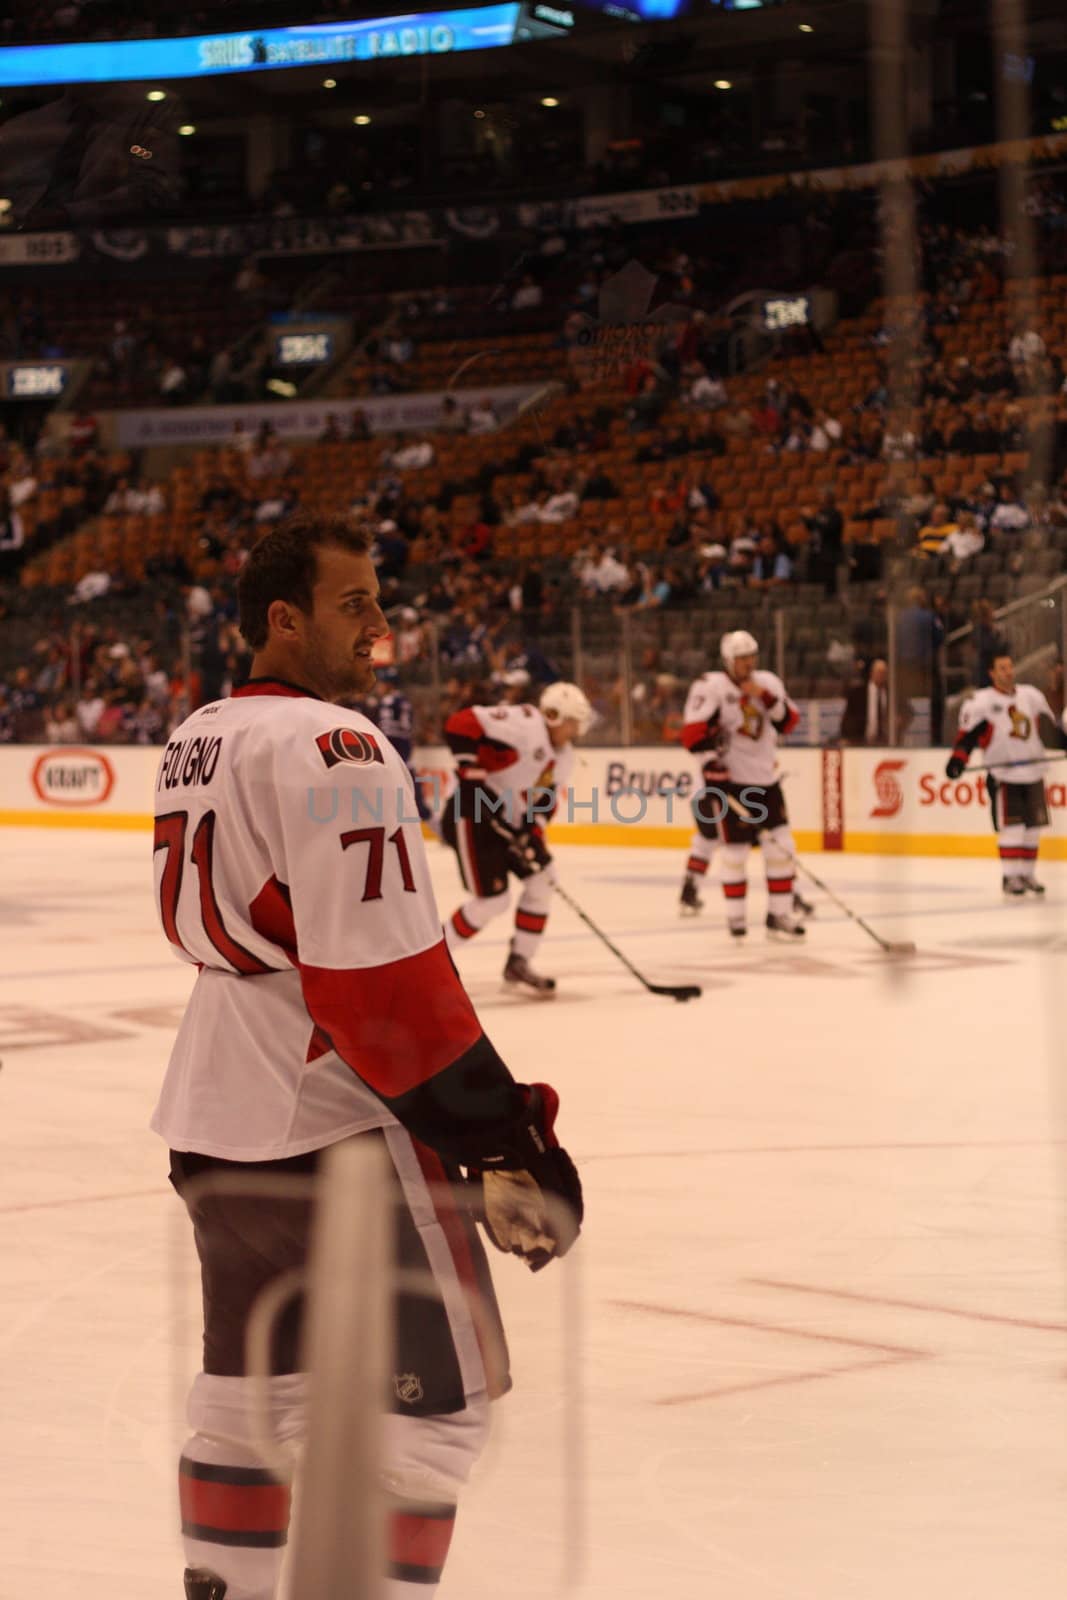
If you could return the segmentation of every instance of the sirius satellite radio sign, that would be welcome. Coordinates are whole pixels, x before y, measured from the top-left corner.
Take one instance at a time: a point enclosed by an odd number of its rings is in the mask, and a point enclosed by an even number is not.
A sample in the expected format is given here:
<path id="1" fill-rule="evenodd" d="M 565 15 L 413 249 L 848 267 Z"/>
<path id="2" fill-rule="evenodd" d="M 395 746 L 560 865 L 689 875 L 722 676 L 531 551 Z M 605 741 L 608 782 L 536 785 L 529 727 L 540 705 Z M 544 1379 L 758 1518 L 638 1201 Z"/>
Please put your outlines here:
<path id="1" fill-rule="evenodd" d="M 0 49 L 0 86 L 8 87 L 71 83 L 102 83 L 124 81 L 153 81 L 265 70 L 331 66 L 408 56 L 423 56 L 499 47 L 514 43 L 520 10 L 518 0 L 476 8 L 380 17 L 371 19 L 200 36 L 17 46 Z"/>

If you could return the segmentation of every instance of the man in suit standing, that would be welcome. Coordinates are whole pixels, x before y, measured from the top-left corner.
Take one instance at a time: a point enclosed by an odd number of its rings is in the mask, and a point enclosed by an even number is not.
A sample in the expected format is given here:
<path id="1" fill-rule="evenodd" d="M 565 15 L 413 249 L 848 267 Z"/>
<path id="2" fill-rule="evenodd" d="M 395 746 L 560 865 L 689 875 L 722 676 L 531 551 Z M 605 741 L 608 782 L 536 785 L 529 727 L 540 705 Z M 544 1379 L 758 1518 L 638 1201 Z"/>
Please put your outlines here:
<path id="1" fill-rule="evenodd" d="M 848 690 L 839 736 L 840 742 L 848 745 L 885 746 L 890 744 L 888 669 L 885 659 L 876 659 L 870 662 L 865 678 L 852 685 Z"/>

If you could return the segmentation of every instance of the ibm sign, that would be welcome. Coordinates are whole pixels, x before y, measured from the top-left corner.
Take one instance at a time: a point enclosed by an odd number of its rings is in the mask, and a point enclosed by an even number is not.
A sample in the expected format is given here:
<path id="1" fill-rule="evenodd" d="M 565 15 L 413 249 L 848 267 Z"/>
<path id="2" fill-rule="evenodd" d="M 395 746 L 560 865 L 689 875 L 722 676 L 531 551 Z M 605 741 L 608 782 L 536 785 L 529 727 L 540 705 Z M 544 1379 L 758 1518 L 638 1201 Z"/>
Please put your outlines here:
<path id="1" fill-rule="evenodd" d="M 12 364 L 7 367 L 6 395 L 11 399 L 52 399 L 60 397 L 66 387 L 68 372 L 63 364 L 49 363 L 26 365 Z"/>
<path id="2" fill-rule="evenodd" d="M 811 300 L 806 294 L 768 298 L 763 303 L 763 327 L 769 333 L 783 332 L 795 327 L 808 326 L 811 322 Z"/>
<path id="3" fill-rule="evenodd" d="M 275 364 L 279 366 L 300 366 L 317 365 L 330 361 L 333 355 L 333 335 L 326 332 L 278 334 L 275 338 Z"/>

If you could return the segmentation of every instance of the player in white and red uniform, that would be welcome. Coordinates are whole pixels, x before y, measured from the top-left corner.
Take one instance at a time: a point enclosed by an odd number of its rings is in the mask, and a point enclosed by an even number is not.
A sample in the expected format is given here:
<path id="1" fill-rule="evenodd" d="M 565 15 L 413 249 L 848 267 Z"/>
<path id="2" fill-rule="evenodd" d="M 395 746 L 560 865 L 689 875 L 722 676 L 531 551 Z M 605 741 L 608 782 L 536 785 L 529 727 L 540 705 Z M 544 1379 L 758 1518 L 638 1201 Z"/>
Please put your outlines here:
<path id="1" fill-rule="evenodd" d="M 799 715 L 776 674 L 757 669 L 758 643 L 748 632 L 736 631 L 723 637 L 721 651 L 726 671 L 707 672 L 691 685 L 683 715 L 683 742 L 693 755 L 713 754 L 712 779 L 700 800 L 703 814 L 718 815 L 722 839 L 722 879 L 730 934 L 739 938 L 746 934 L 747 857 L 752 846 L 758 843 L 763 850 L 768 887 L 767 931 L 773 936 L 795 941 L 804 936 L 804 928 L 793 914 L 795 853 L 783 794 L 775 773 L 778 738 L 795 727 Z"/>
<path id="2" fill-rule="evenodd" d="M 984 755 L 993 826 L 997 836 L 1004 892 L 1013 896 L 1046 892 L 1035 876 L 1040 830 L 1049 824 L 1042 760 L 1047 752 L 1039 731 L 1042 718 L 1049 721 L 1065 744 L 1045 695 L 1033 685 L 1016 683 L 1012 656 L 1006 651 L 995 655 L 990 668 L 991 685 L 975 692 L 962 706 L 959 730 L 945 771 L 950 780 L 960 777 L 974 748 Z"/>
<path id="3" fill-rule="evenodd" d="M 550 1133 L 557 1100 L 548 1086 L 517 1085 L 484 1033 L 444 946 L 408 769 L 368 718 L 332 703 L 372 688 L 371 647 L 386 629 L 367 543 L 344 526 L 308 521 L 279 526 L 253 549 L 238 581 L 241 627 L 255 653 L 250 681 L 229 699 L 203 706 L 175 731 L 163 755 L 156 784 L 155 886 L 163 929 L 176 954 L 198 969 L 152 1123 L 171 1148 L 171 1177 L 191 1214 L 204 1283 L 204 1368 L 192 1386 L 180 1476 L 187 1600 L 274 1600 L 289 1517 L 289 1491 L 260 1455 L 243 1345 L 249 1310 L 263 1288 L 306 1265 L 311 1208 L 307 1202 L 203 1188 L 215 1173 L 313 1174 L 325 1147 L 352 1136 L 379 1141 L 392 1161 L 398 1264 L 433 1278 L 436 1293 L 395 1296 L 394 1407 L 384 1431 L 391 1525 L 388 1600 L 430 1600 L 445 1560 L 458 1492 L 484 1441 L 489 1399 L 508 1387 L 506 1352 L 480 1240 L 471 1223 L 468 1173 L 480 1178 L 483 1219 L 493 1242 L 539 1267 L 574 1241 L 582 1212 L 577 1176 Z M 298 1302 L 279 1320 L 265 1392 L 272 1433 L 287 1445 L 302 1436 L 305 1392 Z"/>
<path id="4" fill-rule="evenodd" d="M 454 713 L 445 724 L 445 739 L 456 760 L 456 788 L 445 805 L 441 836 L 456 852 L 467 897 L 444 927 L 449 947 L 455 952 L 509 906 L 508 879 L 512 874 L 522 881 L 504 979 L 547 997 L 555 991 L 555 980 L 536 972 L 531 964 L 545 927 L 556 875 L 540 823 L 555 811 L 557 790 L 567 784 L 574 762 L 573 740 L 588 730 L 593 712 L 583 691 L 572 683 L 558 682 L 545 689 L 538 705 L 474 706 Z"/>

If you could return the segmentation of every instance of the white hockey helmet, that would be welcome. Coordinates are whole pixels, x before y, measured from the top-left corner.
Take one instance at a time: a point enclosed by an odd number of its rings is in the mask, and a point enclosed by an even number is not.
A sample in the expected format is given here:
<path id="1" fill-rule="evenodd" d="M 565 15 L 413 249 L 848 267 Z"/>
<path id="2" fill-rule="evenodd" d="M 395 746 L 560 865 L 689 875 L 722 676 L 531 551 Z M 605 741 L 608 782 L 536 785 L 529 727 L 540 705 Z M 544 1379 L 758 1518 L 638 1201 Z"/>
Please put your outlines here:
<path id="1" fill-rule="evenodd" d="M 581 688 L 574 683 L 561 680 L 549 685 L 540 696 L 539 708 L 549 727 L 556 725 L 565 719 L 574 719 L 577 724 L 579 736 L 583 735 L 592 723 L 594 715 L 593 708 Z"/>
<path id="2" fill-rule="evenodd" d="M 731 668 L 736 658 L 740 656 L 757 655 L 759 651 L 758 641 L 746 630 L 737 630 L 723 635 L 720 647 L 722 658 L 727 668 Z"/>

